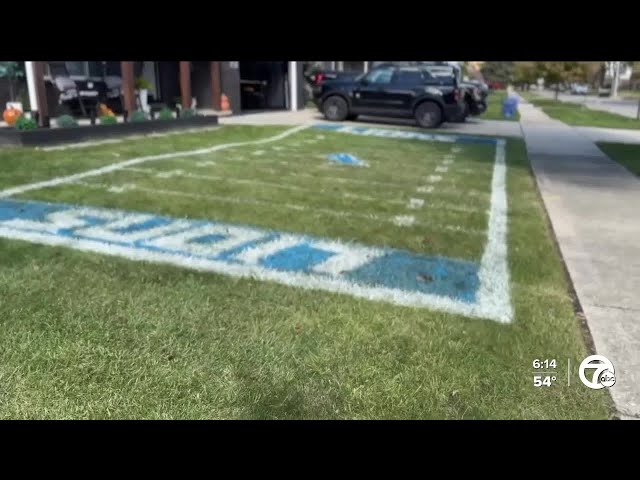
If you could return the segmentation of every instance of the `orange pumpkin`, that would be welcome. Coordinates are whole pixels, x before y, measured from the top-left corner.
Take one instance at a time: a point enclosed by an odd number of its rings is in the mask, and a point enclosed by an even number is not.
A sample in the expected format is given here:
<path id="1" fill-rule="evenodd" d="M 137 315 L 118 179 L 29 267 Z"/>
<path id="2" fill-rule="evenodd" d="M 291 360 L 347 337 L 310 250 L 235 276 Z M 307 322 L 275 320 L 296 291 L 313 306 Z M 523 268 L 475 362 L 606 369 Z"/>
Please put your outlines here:
<path id="1" fill-rule="evenodd" d="M 22 111 L 13 107 L 9 107 L 11 108 L 6 109 L 3 114 L 3 119 L 8 125 L 13 126 L 17 120 L 22 114 Z"/>
<path id="2" fill-rule="evenodd" d="M 222 111 L 226 111 L 230 110 L 230 103 L 228 97 L 223 93 L 221 96 L 221 109 Z"/>

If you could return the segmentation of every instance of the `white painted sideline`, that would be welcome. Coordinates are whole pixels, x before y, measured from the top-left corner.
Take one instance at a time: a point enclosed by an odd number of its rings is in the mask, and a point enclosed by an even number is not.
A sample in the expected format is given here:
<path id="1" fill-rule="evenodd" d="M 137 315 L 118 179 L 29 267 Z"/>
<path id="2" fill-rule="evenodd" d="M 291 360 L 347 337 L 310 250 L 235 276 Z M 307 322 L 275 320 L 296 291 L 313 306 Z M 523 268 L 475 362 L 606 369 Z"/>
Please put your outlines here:
<path id="1" fill-rule="evenodd" d="M 263 139 L 251 141 L 223 144 L 201 149 L 139 157 L 101 167 L 76 174 L 61 177 L 57 177 L 49 180 L 14 187 L 0 191 L 0 198 L 24 193 L 28 191 L 36 190 L 75 182 L 89 177 L 102 175 L 128 167 L 151 161 L 162 160 L 171 158 L 200 155 L 238 146 L 255 145 L 277 141 L 304 129 L 309 128 L 309 125 L 301 125 L 287 130 L 277 135 Z"/>
<path id="2" fill-rule="evenodd" d="M 510 278 L 508 266 L 508 246 L 507 242 L 508 220 L 508 211 L 506 185 L 505 139 L 497 139 L 496 154 L 492 180 L 491 203 L 487 234 L 487 243 L 482 258 L 478 275 L 480 283 L 477 296 L 477 303 L 480 316 L 492 318 L 504 323 L 510 323 L 513 319 L 513 311 L 510 292 Z"/>

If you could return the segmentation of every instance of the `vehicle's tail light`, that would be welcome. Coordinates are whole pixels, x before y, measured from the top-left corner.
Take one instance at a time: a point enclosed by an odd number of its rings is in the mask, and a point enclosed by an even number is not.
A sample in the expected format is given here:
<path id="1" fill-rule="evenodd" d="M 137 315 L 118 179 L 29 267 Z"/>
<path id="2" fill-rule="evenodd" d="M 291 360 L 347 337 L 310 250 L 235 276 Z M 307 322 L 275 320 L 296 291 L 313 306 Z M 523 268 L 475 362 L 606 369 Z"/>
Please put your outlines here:
<path id="1" fill-rule="evenodd" d="M 317 74 L 315 78 L 315 81 L 316 85 L 320 85 L 323 80 L 324 80 L 325 76 L 324 74 Z"/>
<path id="2" fill-rule="evenodd" d="M 453 92 L 454 99 L 457 103 L 460 99 L 460 92 L 456 87 Z"/>

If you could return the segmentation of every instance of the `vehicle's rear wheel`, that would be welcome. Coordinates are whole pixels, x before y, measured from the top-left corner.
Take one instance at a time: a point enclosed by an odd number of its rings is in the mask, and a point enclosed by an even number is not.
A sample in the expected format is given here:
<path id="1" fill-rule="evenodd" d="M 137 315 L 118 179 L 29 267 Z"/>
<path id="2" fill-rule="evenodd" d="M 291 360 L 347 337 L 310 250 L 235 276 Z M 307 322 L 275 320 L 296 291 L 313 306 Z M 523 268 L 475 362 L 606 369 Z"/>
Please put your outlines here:
<path id="1" fill-rule="evenodd" d="M 347 103 L 342 97 L 333 95 L 325 99 L 322 105 L 322 110 L 324 115 L 327 120 L 334 121 L 342 121 L 346 119 L 349 113 Z"/>
<path id="2" fill-rule="evenodd" d="M 435 128 L 442 124 L 443 118 L 442 112 L 439 106 L 435 103 L 431 101 L 427 101 L 418 105 L 414 112 L 415 118 L 419 126 L 423 128 Z"/>

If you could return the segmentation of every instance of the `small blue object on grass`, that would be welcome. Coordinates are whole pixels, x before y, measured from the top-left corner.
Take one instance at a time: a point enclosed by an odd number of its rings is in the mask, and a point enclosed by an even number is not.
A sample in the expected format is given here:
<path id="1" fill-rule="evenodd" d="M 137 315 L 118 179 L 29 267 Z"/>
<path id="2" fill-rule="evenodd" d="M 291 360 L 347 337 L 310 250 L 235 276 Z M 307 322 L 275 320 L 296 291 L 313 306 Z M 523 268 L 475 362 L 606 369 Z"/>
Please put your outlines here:
<path id="1" fill-rule="evenodd" d="M 512 95 L 506 97 L 503 103 L 503 116 L 506 118 L 510 118 L 515 116 L 517 111 L 518 105 L 518 97 Z"/>
<path id="2" fill-rule="evenodd" d="M 331 161 L 349 165 L 360 166 L 367 166 L 366 162 L 358 158 L 353 155 L 345 153 L 336 153 L 330 154 L 327 158 Z"/>

